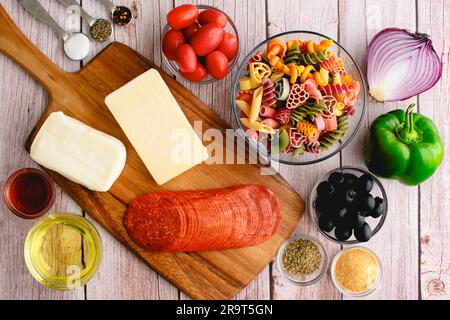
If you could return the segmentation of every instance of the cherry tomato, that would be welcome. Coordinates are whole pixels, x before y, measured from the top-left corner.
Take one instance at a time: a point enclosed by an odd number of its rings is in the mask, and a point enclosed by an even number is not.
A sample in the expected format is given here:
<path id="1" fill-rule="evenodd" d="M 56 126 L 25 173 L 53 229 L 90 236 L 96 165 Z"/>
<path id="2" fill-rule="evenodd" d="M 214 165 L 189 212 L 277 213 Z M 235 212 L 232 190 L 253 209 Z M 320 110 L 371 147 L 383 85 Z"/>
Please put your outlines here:
<path id="1" fill-rule="evenodd" d="M 195 5 L 190 4 L 186 4 L 177 7 L 171 10 L 167 15 L 167 21 L 171 28 L 176 30 L 180 30 L 194 23 L 197 19 L 199 14 L 198 9 Z"/>
<path id="2" fill-rule="evenodd" d="M 191 40 L 191 44 L 198 56 L 204 56 L 213 51 L 217 48 L 222 41 L 224 32 L 222 28 L 218 24 L 214 23 L 210 23 L 203 26 L 196 32 L 192 35 Z"/>
<path id="3" fill-rule="evenodd" d="M 206 9 L 199 14 L 198 19 L 199 23 L 203 26 L 209 23 L 216 23 L 222 27 L 223 28 L 225 27 L 227 23 L 227 19 L 225 15 L 221 12 L 217 10 L 211 9 Z"/>
<path id="4" fill-rule="evenodd" d="M 174 30 L 169 30 L 164 36 L 162 43 L 162 47 L 164 55 L 170 60 L 175 60 L 176 58 L 176 53 L 177 49 L 181 44 L 185 43 L 185 39 L 183 35 L 180 31 Z"/>
<path id="5" fill-rule="evenodd" d="M 197 57 L 193 48 L 188 44 L 181 44 L 178 48 L 176 52 L 176 61 L 181 72 L 190 73 L 195 71 L 197 67 Z"/>
<path id="6" fill-rule="evenodd" d="M 227 57 L 229 61 L 233 60 L 236 56 L 238 49 L 238 40 L 236 36 L 236 35 L 229 33 L 225 33 L 222 41 L 218 48 L 218 50 L 224 53 Z"/>
<path id="7" fill-rule="evenodd" d="M 206 65 L 208 73 L 214 78 L 217 79 L 222 79 L 227 75 L 228 69 L 228 59 L 225 54 L 220 51 L 216 50 L 208 54 L 206 58 Z"/>
<path id="8" fill-rule="evenodd" d="M 187 39 L 190 39 L 192 36 L 200 27 L 197 22 L 195 22 L 190 25 L 182 30 L 182 32 Z"/>
<path id="9" fill-rule="evenodd" d="M 179 72 L 185 78 L 190 81 L 197 82 L 199 82 L 205 78 L 207 74 L 207 72 L 205 68 L 201 63 L 197 63 L 197 67 L 194 72 L 190 73 Z"/>

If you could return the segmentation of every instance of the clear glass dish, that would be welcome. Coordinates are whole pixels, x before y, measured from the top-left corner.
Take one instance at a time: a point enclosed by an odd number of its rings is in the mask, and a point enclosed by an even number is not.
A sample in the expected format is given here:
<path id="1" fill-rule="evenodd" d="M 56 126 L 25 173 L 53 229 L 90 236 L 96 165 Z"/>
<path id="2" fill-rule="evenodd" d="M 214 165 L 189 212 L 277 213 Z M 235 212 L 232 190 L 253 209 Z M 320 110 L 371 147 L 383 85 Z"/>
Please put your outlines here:
<path id="1" fill-rule="evenodd" d="M 284 279 L 288 282 L 295 285 L 300 286 L 308 286 L 313 284 L 317 282 L 323 278 L 327 271 L 329 261 L 328 254 L 325 248 L 321 242 L 316 238 L 309 236 L 303 235 L 299 235 L 301 236 L 296 236 L 289 239 L 284 242 L 279 249 L 276 258 L 278 269 Z M 318 270 L 309 275 L 301 276 L 294 275 L 287 272 L 283 266 L 282 258 L 284 253 L 284 251 L 288 244 L 297 239 L 309 240 L 310 241 L 317 245 L 321 255 L 321 261 Z"/>
<path id="2" fill-rule="evenodd" d="M 227 18 L 228 22 L 224 30 L 226 32 L 236 35 L 238 42 L 238 50 L 236 56 L 233 60 L 229 62 L 229 66 L 227 75 L 229 74 L 236 64 L 239 58 L 240 52 L 240 47 L 239 36 L 238 31 L 233 21 L 226 13 L 221 10 L 211 6 L 205 5 L 196 5 L 200 12 L 207 9 L 212 9 L 217 10 L 223 13 Z M 198 82 L 194 82 L 189 80 L 182 76 L 180 72 L 176 62 L 168 59 L 164 54 L 161 47 L 161 55 L 163 60 L 165 64 L 174 76 L 179 77 L 188 82 L 193 83 L 207 84 L 212 83 L 219 80 L 212 77 L 208 74 L 202 81 Z M 170 30 L 170 25 L 166 24 L 163 30 L 161 38 L 161 43 L 166 33 Z"/>
<path id="3" fill-rule="evenodd" d="M 29 232 L 25 241 L 24 252 L 25 261 L 28 269 L 34 278 L 40 283 L 50 288 L 64 291 L 76 289 L 86 284 L 97 272 L 101 262 L 102 256 L 102 244 L 100 236 L 94 225 L 87 219 L 79 215 L 67 213 L 53 213 L 36 223 Z"/>
<path id="4" fill-rule="evenodd" d="M 293 165 L 307 165 L 317 163 L 325 160 L 333 156 L 343 150 L 355 136 L 361 125 L 365 113 L 367 96 L 366 89 L 366 84 L 362 72 L 354 59 L 346 49 L 330 37 L 316 32 L 299 30 L 300 31 L 291 31 L 277 34 L 265 40 L 255 47 L 244 59 L 240 65 L 233 84 L 233 89 L 231 93 L 232 111 L 241 135 L 243 135 L 248 144 L 264 158 L 273 160 L 284 164 Z M 316 154 L 306 152 L 302 157 L 296 158 L 289 154 L 282 153 L 274 155 L 270 153 L 262 143 L 256 143 L 249 138 L 246 134 L 243 126 L 240 121 L 240 110 L 235 102 L 236 95 L 240 90 L 240 85 L 239 80 L 247 74 L 247 63 L 254 54 L 259 51 L 264 51 L 268 42 L 274 38 L 278 38 L 285 41 L 297 39 L 304 40 L 313 40 L 317 42 L 326 39 L 331 39 L 334 43 L 330 50 L 335 53 L 343 60 L 347 72 L 352 76 L 355 81 L 359 81 L 361 85 L 361 91 L 354 106 L 355 110 L 354 114 L 349 120 L 349 127 L 345 136 L 337 143 L 327 150 L 322 151 Z"/>
<path id="5" fill-rule="evenodd" d="M 309 198 L 308 211 L 313 221 L 320 233 L 333 242 L 340 244 L 354 244 L 361 243 L 355 238 L 353 233 L 349 239 L 345 241 L 338 240 L 334 235 L 334 230 L 327 232 L 323 231 L 319 226 L 319 215 L 315 207 L 315 203 L 317 196 L 317 188 L 320 183 L 327 180 L 330 174 L 337 171 L 344 173 L 350 173 L 359 177 L 364 174 L 370 174 L 374 180 L 374 185 L 371 194 L 375 197 L 379 197 L 383 199 L 385 204 L 384 211 L 380 218 L 375 219 L 371 217 L 365 219 L 372 231 L 372 237 L 375 236 L 382 227 L 385 221 L 388 209 L 388 199 L 384 188 L 380 181 L 371 173 L 361 168 L 356 167 L 344 166 L 335 169 L 329 172 L 323 177 L 316 182 L 312 190 Z"/>
<path id="6" fill-rule="evenodd" d="M 338 291 L 347 296 L 352 297 L 363 297 L 368 295 L 375 291 L 379 286 L 381 282 L 382 274 L 382 267 L 381 262 L 376 254 L 371 250 L 366 247 L 360 246 L 350 246 L 349 248 L 343 249 L 336 254 L 333 259 L 331 264 L 330 271 L 332 280 L 334 285 L 338 290 Z M 347 251 L 356 248 L 361 248 L 371 253 L 376 259 L 378 266 L 378 276 L 376 281 L 373 286 L 366 291 L 359 293 L 352 292 L 348 291 L 343 288 L 338 284 L 334 274 L 336 263 L 338 259 L 343 253 Z"/>

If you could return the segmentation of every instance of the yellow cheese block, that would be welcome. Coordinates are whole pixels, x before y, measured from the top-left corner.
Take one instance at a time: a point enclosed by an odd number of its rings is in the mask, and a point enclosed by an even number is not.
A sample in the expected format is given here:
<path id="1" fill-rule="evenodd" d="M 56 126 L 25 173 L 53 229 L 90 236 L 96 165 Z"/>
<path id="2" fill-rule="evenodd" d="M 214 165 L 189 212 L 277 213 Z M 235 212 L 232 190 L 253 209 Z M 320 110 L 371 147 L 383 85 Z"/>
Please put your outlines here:
<path id="1" fill-rule="evenodd" d="M 205 160 L 208 156 L 206 149 L 193 129 L 162 78 L 157 70 L 150 69 L 106 97 L 105 102 L 108 107 L 132 144 L 155 180 L 159 185 L 163 184 Z"/>

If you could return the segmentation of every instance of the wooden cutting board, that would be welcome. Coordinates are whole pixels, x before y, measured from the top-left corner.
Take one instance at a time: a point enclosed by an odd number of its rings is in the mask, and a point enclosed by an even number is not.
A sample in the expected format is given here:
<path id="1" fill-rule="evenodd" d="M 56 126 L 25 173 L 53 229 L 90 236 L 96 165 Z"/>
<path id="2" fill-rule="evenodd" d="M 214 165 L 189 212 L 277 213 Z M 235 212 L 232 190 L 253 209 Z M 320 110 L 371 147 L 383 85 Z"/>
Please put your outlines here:
<path id="1" fill-rule="evenodd" d="M 304 203 L 300 196 L 290 187 L 280 175 L 262 176 L 259 165 L 247 164 L 223 165 L 199 165 L 162 186 L 156 184 L 116 121 L 105 105 L 104 100 L 107 95 L 150 68 L 157 68 L 192 125 L 195 120 L 203 120 L 203 130 L 210 128 L 219 128 L 224 132 L 228 125 L 218 115 L 206 106 L 189 91 L 142 56 L 123 44 L 113 43 L 102 51 L 77 73 L 65 73 L 36 48 L 18 29 L 0 5 L 0 50 L 20 65 L 49 92 L 49 104 L 26 143 L 28 150 L 35 135 L 49 114 L 56 111 L 60 111 L 121 140 L 127 148 L 127 162 L 121 175 L 109 192 L 103 193 L 91 191 L 66 179 L 54 172 L 47 170 L 51 177 L 91 216 L 116 238 L 148 263 L 151 267 L 192 298 L 201 299 L 228 299 L 233 297 L 258 275 L 261 270 L 272 260 L 282 242 L 288 238 L 297 225 L 304 210 Z M 134 243 L 128 236 L 123 224 L 123 217 L 129 202 L 139 196 L 154 191 L 201 189 L 218 188 L 250 183 L 257 183 L 267 186 L 275 193 L 281 205 L 283 219 L 277 234 L 267 241 L 257 246 L 230 250 L 219 251 L 159 254 L 146 252 Z M 234 149 L 228 151 L 235 153 Z"/>

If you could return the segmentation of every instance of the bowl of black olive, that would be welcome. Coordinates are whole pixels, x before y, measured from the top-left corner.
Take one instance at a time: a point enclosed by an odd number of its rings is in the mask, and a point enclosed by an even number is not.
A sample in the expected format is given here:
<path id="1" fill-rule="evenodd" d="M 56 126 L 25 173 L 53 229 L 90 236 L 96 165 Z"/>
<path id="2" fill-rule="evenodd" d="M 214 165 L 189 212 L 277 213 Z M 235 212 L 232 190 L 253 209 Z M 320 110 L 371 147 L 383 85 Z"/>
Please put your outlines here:
<path id="1" fill-rule="evenodd" d="M 314 222 L 322 234 L 328 239 L 340 244 L 353 244 L 369 241 L 381 228 L 385 221 L 388 208 L 388 203 L 385 189 L 379 180 L 369 172 L 363 169 L 355 167 L 340 167 L 329 172 L 324 178 L 319 180 L 313 188 L 309 201 L 309 212 Z"/>

